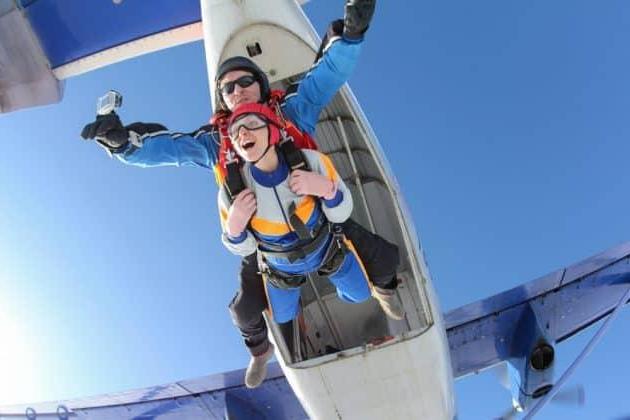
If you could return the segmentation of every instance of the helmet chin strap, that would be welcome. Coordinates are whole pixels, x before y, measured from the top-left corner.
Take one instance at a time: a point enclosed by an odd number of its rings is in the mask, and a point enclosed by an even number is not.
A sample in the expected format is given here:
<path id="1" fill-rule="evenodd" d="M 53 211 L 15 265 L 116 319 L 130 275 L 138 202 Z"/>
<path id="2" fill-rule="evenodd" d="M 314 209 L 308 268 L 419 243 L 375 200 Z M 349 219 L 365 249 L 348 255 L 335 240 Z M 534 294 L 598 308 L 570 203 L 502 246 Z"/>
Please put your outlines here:
<path id="1" fill-rule="evenodd" d="M 271 130 L 269 130 L 267 142 L 267 145 L 264 151 L 260 157 L 251 163 L 254 165 L 255 165 L 262 159 L 263 159 L 270 149 L 272 145 L 271 142 Z"/>

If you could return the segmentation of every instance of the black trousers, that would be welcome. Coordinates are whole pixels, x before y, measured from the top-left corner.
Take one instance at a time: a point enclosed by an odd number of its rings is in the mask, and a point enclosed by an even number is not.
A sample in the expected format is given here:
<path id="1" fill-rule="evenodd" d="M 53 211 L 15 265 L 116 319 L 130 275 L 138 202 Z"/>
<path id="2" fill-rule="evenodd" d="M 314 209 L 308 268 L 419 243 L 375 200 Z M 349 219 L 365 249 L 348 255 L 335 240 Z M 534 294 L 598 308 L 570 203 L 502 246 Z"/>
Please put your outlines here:
<path id="1" fill-rule="evenodd" d="M 245 343 L 251 354 L 255 356 L 264 353 L 269 345 L 267 334 L 267 328 L 262 314 L 268 305 L 262 277 L 259 273 L 256 252 L 242 259 L 239 277 L 239 289 L 229 305 L 229 308 L 233 322 L 240 331 Z M 397 246 L 370 232 L 349 218 L 345 223 L 342 224 L 346 237 L 351 240 L 364 265 L 371 283 L 375 286 L 386 289 L 393 289 L 397 287 L 396 270 L 400 260 Z"/>

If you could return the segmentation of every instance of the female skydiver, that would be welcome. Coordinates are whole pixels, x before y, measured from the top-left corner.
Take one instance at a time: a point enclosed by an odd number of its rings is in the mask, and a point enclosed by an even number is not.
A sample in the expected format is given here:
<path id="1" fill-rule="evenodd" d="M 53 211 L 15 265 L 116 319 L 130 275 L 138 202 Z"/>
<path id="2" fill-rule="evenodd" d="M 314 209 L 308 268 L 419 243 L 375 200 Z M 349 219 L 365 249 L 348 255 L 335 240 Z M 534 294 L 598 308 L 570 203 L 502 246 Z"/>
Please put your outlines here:
<path id="1" fill-rule="evenodd" d="M 232 198 L 226 188 L 220 189 L 218 201 L 223 232 L 222 241 L 228 249 L 238 255 L 249 255 L 258 251 L 259 267 L 263 275 L 271 312 L 276 323 L 285 323 L 295 318 L 299 310 L 300 286 L 305 280 L 305 276 L 313 274 L 327 277 L 336 288 L 338 295 L 342 300 L 353 303 L 363 302 L 371 296 L 367 275 L 352 243 L 346 239 L 339 224 L 349 218 L 353 207 L 352 194 L 337 173 L 329 157 L 315 150 L 303 150 L 298 152 L 308 170 L 300 169 L 291 170 L 288 162 L 292 160 L 285 156 L 284 147 L 279 146 L 284 125 L 271 108 L 261 104 L 244 104 L 233 111 L 228 124 L 228 133 L 234 150 L 245 162 L 242 171 L 242 179 L 246 188 Z"/>

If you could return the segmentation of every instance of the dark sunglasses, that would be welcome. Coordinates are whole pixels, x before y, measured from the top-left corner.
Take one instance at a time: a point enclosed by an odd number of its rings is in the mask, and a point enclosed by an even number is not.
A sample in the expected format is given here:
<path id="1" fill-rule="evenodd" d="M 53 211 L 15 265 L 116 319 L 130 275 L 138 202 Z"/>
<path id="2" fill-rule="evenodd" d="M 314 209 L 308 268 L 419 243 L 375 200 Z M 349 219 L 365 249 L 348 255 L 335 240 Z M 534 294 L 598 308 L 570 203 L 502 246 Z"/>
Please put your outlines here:
<path id="1" fill-rule="evenodd" d="M 238 84 L 241 88 L 245 88 L 250 86 L 258 80 L 252 75 L 245 75 L 233 81 L 228 82 L 219 88 L 223 96 L 224 95 L 228 95 L 234 93 L 235 85 Z"/>

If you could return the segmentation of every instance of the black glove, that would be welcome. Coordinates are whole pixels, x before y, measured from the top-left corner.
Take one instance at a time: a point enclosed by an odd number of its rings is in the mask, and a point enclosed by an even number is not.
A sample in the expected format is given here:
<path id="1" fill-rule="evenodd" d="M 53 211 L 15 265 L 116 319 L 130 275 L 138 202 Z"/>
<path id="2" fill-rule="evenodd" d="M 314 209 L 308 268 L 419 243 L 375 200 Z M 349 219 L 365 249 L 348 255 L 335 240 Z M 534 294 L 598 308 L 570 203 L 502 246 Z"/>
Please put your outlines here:
<path id="1" fill-rule="evenodd" d="M 323 55 L 325 50 L 328 46 L 331 40 L 343 35 L 344 23 L 343 19 L 339 19 L 330 23 L 326 33 L 323 38 L 315 58 L 314 63 L 317 63 Z M 287 94 L 288 94 L 291 87 L 287 90 Z M 296 86 L 295 84 L 290 86 Z"/>
<path id="2" fill-rule="evenodd" d="M 122 149 L 129 141 L 129 132 L 122 124 L 117 114 L 113 113 L 105 115 L 98 115 L 95 121 L 85 126 L 80 135 L 85 139 L 95 139 L 112 153 Z"/>
<path id="3" fill-rule="evenodd" d="M 343 34 L 346 39 L 355 40 L 360 39 L 368 28 L 371 20 L 374 13 L 376 0 L 346 0 L 344 18 L 344 27 Z"/>

